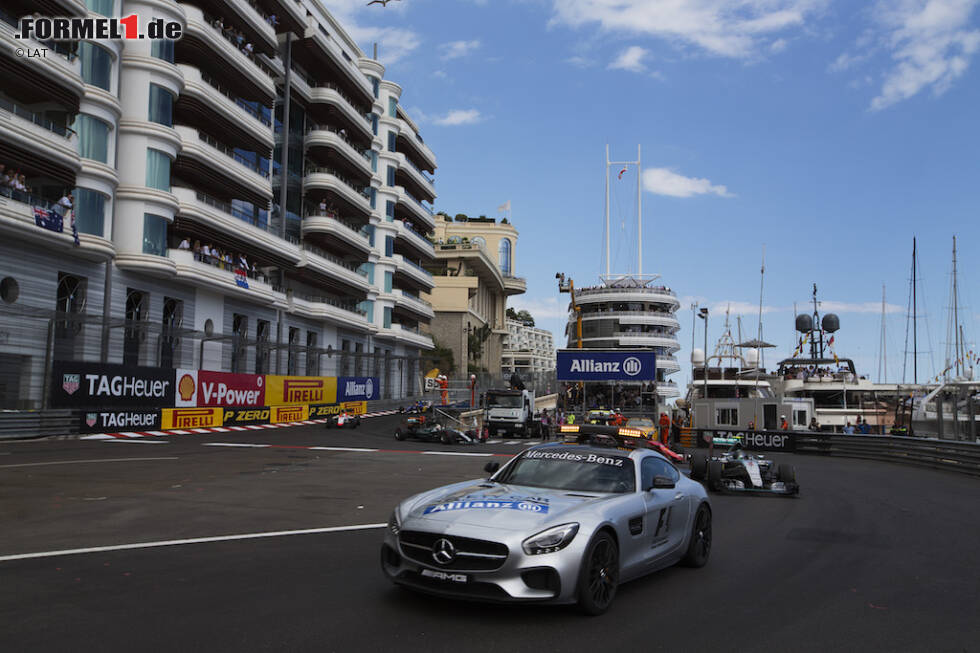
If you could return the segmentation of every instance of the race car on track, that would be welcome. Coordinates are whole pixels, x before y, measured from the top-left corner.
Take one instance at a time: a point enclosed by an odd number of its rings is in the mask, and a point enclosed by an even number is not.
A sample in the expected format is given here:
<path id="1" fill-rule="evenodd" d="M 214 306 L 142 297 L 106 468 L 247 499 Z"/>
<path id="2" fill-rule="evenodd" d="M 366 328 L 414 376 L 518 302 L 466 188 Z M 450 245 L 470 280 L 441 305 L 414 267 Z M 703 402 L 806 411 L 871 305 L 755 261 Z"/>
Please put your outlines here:
<path id="1" fill-rule="evenodd" d="M 684 462 L 684 456 L 665 445 L 659 440 L 659 431 L 657 426 L 652 419 L 645 417 L 631 417 L 626 422 L 626 427 L 620 429 L 620 434 L 637 437 L 641 437 L 647 440 L 651 446 L 655 447 L 666 457 L 677 463 Z"/>
<path id="2" fill-rule="evenodd" d="M 475 434 L 472 436 L 452 427 L 447 427 L 440 418 L 434 408 L 430 406 L 424 410 L 418 412 L 406 413 L 394 433 L 395 439 L 401 441 L 407 439 L 413 439 L 425 441 L 438 441 L 444 444 L 452 444 L 461 442 L 472 443 L 475 439 Z"/>
<path id="3" fill-rule="evenodd" d="M 440 487 L 403 500 L 391 514 L 381 550 L 381 571 L 394 583 L 423 592 L 455 598 L 505 602 L 577 603 L 587 614 L 601 614 L 610 606 L 621 583 L 680 562 L 696 568 L 707 563 L 712 541 L 711 503 L 703 486 L 680 474 L 671 462 L 637 438 L 626 438 L 607 426 L 582 425 L 565 432 L 566 442 L 531 446 L 501 466 L 490 462 L 485 469 L 492 476 Z"/>
<path id="4" fill-rule="evenodd" d="M 705 482 L 710 489 L 721 492 L 743 492 L 794 496 L 799 494 L 800 488 L 796 481 L 795 469 L 793 465 L 787 464 L 776 465 L 773 461 L 760 454 L 752 454 L 745 451 L 739 441 L 735 441 L 728 450 L 719 456 L 711 457 L 705 452 L 699 451 L 692 454 L 690 462 L 690 478 Z"/>
<path id="5" fill-rule="evenodd" d="M 338 413 L 340 414 L 330 416 L 325 423 L 326 428 L 358 428 L 360 425 L 361 419 L 359 415 L 344 412 Z"/>

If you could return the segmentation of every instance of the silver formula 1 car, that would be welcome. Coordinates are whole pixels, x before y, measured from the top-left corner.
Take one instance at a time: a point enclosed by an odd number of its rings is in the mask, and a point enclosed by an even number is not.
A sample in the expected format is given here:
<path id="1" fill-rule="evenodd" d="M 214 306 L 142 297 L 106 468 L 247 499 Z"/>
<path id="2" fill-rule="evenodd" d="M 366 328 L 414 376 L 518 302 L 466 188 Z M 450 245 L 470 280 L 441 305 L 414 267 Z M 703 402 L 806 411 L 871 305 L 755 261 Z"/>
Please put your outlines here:
<path id="1" fill-rule="evenodd" d="M 710 502 L 704 487 L 682 475 L 662 455 L 631 438 L 605 434 L 606 426 L 582 426 L 571 442 L 538 445 L 520 453 L 497 470 L 497 463 L 488 463 L 489 478 L 466 481 L 428 491 L 402 501 L 391 514 L 381 552 L 381 569 L 390 580 L 405 587 L 449 597 L 507 602 L 578 603 L 587 614 L 601 614 L 611 605 L 619 584 L 679 562 L 698 568 L 708 561 L 712 539 Z"/>
<path id="2" fill-rule="evenodd" d="M 720 456 L 710 457 L 706 452 L 698 451 L 692 454 L 690 462 L 690 475 L 692 479 L 704 481 L 709 488 L 718 492 L 740 492 L 786 496 L 797 496 L 800 490 L 793 465 L 787 464 L 776 465 L 773 461 L 760 454 L 753 454 L 745 451 L 740 442 L 736 440 L 729 449 Z"/>

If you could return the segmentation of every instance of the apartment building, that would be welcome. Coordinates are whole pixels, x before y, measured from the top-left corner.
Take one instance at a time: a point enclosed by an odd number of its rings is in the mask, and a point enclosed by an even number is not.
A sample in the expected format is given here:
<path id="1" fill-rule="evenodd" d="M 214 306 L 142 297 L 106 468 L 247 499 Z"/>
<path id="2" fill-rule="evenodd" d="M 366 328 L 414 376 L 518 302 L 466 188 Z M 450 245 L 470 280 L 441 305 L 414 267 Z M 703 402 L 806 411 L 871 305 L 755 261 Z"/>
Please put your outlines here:
<path id="1" fill-rule="evenodd" d="M 518 232 L 511 224 L 491 218 L 450 217 L 439 213 L 434 227 L 435 257 L 426 267 L 432 272 L 435 285 L 429 296 L 436 315 L 428 327 L 439 345 L 452 349 L 457 370 L 485 370 L 491 373 L 500 373 L 503 351 L 503 337 L 508 334 L 505 322 L 506 299 L 510 296 L 525 293 L 527 281 L 515 275 L 515 267 Z"/>
<path id="2" fill-rule="evenodd" d="M 0 365 L 10 370 L 0 403 L 34 408 L 42 404 L 42 379 L 52 358 L 263 373 L 378 375 L 387 398 L 412 393 L 420 355 L 434 346 L 423 330 L 435 313 L 421 295 L 435 286 L 425 266 L 435 258 L 432 243 L 435 157 L 400 104 L 402 87 L 384 77 L 384 66 L 364 53 L 318 0 L 44 0 L 10 0 L 0 11 L 0 69 L 6 70 L 0 92 L 0 165 L 25 181 L 0 188 Z M 179 22 L 184 32 L 179 41 L 134 40 L 43 43 L 13 39 L 19 16 L 36 14 L 126 16 Z M 49 334 L 24 331 L 22 316 L 56 312 Z M 24 48 L 47 48 L 46 56 L 30 59 L 16 54 Z M 56 205 L 70 190 L 72 210 Z M 73 210 L 77 243 L 70 225 Z"/>
<path id="3" fill-rule="evenodd" d="M 556 359 L 553 336 L 550 331 L 526 325 L 521 322 L 511 319 L 506 320 L 507 335 L 504 336 L 502 344 L 502 372 L 507 373 L 517 372 L 518 374 L 551 372 L 555 371 Z"/>

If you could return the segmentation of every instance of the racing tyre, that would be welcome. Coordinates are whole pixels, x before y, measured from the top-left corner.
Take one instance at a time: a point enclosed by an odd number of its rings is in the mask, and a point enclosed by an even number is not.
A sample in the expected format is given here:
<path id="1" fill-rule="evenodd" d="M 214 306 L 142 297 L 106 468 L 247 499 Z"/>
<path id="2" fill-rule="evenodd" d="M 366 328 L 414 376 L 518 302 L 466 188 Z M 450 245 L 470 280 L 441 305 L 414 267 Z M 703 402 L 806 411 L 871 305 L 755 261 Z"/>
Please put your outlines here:
<path id="1" fill-rule="evenodd" d="M 698 452 L 693 453 L 690 465 L 690 475 L 693 480 L 704 480 L 708 470 L 708 457 L 706 453 L 698 451 Z"/>
<path id="2" fill-rule="evenodd" d="M 606 532 L 600 532 L 589 545 L 583 559 L 578 582 L 578 604 L 581 610 L 589 615 L 601 615 L 607 611 L 616 595 L 619 577 L 619 561 L 618 548 L 612 537 Z"/>
<path id="3" fill-rule="evenodd" d="M 708 462 L 707 481 L 709 488 L 716 490 L 720 489 L 723 469 L 723 464 L 721 461 L 713 460 Z"/>
<path id="4" fill-rule="evenodd" d="M 452 436 L 448 430 L 443 430 L 440 436 L 441 443 L 447 445 L 452 443 Z"/>
<path id="5" fill-rule="evenodd" d="M 796 483 L 795 470 L 795 466 L 788 464 L 780 464 L 777 469 L 777 476 L 778 480 L 788 485 Z"/>
<path id="6" fill-rule="evenodd" d="M 403 441 L 405 438 L 405 436 L 401 428 L 396 428 L 394 435 L 395 439 L 399 441 Z"/>
<path id="7" fill-rule="evenodd" d="M 707 563 L 710 553 L 712 541 L 712 517 L 710 509 L 707 505 L 701 505 L 696 514 L 693 525 L 689 545 L 685 556 L 681 561 L 684 566 L 696 568 L 702 567 Z"/>

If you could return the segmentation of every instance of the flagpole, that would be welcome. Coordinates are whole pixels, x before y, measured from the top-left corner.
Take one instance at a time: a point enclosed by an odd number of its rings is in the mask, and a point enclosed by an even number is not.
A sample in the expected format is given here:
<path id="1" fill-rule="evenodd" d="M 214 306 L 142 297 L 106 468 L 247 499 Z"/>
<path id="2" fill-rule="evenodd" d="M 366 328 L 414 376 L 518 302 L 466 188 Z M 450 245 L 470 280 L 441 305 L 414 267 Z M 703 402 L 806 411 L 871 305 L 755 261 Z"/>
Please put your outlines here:
<path id="1" fill-rule="evenodd" d="M 605 272 L 607 279 L 610 275 L 610 250 L 609 203 L 609 147 L 607 143 L 605 154 L 605 237 L 606 241 L 605 254 L 606 261 Z"/>
<path id="2" fill-rule="evenodd" d="M 641 154 L 641 145 L 638 143 L 637 172 L 637 195 L 638 217 L 638 275 L 642 279 L 642 222 L 641 193 L 642 177 Z"/>

